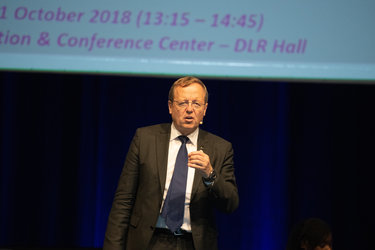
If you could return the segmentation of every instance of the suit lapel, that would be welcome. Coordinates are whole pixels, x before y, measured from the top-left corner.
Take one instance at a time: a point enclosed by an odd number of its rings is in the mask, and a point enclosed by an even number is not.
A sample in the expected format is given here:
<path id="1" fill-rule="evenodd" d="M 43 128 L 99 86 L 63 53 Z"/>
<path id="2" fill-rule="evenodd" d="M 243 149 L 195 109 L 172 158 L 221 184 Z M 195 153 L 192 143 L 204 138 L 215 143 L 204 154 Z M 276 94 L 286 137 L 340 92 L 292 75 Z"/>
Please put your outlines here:
<path id="1" fill-rule="evenodd" d="M 156 153 L 157 159 L 156 159 L 158 170 L 159 179 L 161 194 L 162 197 L 163 195 L 165 186 L 166 176 L 167 167 L 168 155 L 169 144 L 170 134 L 170 124 L 168 129 L 165 127 L 162 132 L 155 137 Z"/>

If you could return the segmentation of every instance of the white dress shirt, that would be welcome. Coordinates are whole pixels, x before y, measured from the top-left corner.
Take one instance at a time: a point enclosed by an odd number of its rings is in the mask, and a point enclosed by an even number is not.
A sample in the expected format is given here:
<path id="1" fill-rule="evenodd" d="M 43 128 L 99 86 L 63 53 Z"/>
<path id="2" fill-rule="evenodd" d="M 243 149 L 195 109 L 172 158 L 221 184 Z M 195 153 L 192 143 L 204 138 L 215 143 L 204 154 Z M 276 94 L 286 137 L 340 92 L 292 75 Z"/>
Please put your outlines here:
<path id="1" fill-rule="evenodd" d="M 162 205 L 161 210 L 163 207 L 164 203 L 173 174 L 176 159 L 178 151 L 182 143 L 178 138 L 181 134 L 175 127 L 173 122 L 171 126 L 171 131 L 169 143 L 168 159 L 167 168 L 167 173 Z M 181 229 L 191 232 L 190 213 L 190 202 L 191 192 L 193 184 L 195 169 L 189 167 L 188 169 L 187 184 L 186 189 L 185 204 L 183 226 L 182 224 Z M 199 128 L 196 129 L 196 130 L 187 136 L 189 140 L 186 145 L 188 153 L 192 152 L 197 150 L 197 142 L 198 138 Z M 161 228 L 167 228 L 166 224 L 164 219 L 159 215 L 156 227 Z"/>

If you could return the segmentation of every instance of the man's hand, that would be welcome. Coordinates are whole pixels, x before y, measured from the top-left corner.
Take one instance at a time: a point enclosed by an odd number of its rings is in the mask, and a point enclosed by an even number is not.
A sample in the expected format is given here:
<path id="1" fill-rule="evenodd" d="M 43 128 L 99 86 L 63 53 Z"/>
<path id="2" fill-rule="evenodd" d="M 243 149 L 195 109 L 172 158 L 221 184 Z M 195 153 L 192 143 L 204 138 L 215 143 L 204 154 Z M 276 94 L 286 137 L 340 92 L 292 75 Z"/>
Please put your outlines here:
<path id="1" fill-rule="evenodd" d="M 196 151 L 189 153 L 188 158 L 188 166 L 194 168 L 199 171 L 201 175 L 205 178 L 207 178 L 213 170 L 212 166 L 210 162 L 209 156 L 206 154 L 201 150 L 197 151 Z"/>

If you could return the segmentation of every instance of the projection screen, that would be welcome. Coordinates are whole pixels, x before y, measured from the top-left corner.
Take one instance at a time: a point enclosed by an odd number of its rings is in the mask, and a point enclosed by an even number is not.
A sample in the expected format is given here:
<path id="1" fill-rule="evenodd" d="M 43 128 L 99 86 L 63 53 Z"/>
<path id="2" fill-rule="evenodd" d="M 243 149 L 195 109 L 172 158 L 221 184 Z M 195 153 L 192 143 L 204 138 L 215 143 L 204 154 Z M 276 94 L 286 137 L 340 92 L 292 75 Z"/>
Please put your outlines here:
<path id="1" fill-rule="evenodd" d="M 0 4 L 0 70 L 19 70 L 121 74 L 164 75 L 191 75 L 217 77 L 280 79 L 313 79 L 375 81 L 375 14 L 375 1 L 371 0 L 282 0 L 239 0 L 233 1 L 215 0 L 195 1 L 165 0 L 161 1 L 141 0 L 132 1 L 120 0 L 101 1 L 97 0 L 36 0 L 28 1 L 2 0 Z"/>

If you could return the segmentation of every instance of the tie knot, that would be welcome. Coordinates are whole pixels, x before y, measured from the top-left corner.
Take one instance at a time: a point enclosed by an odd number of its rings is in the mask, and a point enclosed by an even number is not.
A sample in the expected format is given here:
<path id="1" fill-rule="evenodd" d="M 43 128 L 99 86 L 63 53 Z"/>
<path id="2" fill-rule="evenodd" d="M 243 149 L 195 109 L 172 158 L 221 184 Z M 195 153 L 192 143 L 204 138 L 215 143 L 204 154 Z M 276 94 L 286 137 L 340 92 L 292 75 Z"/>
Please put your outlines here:
<path id="1" fill-rule="evenodd" d="M 183 143 L 181 144 L 186 144 L 189 139 L 187 136 L 180 135 L 182 136 L 178 136 L 178 139 Z"/>

